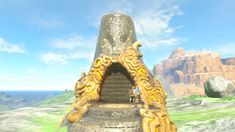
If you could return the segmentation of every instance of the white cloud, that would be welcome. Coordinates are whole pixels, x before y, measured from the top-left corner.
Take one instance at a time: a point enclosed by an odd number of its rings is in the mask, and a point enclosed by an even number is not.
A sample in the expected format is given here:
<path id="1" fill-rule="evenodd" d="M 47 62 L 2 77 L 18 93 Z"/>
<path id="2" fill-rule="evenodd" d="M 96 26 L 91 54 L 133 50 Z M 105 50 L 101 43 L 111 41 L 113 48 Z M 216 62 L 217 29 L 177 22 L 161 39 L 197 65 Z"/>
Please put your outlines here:
<path id="1" fill-rule="evenodd" d="M 41 56 L 41 60 L 45 63 L 48 64 L 59 64 L 63 65 L 68 64 L 69 61 L 74 60 L 85 59 L 91 62 L 93 58 L 94 54 L 94 52 L 84 51 L 72 51 L 74 52 L 69 53 L 71 52 L 62 53 L 64 54 L 54 52 L 46 53 L 45 53 Z"/>
<path id="2" fill-rule="evenodd" d="M 166 7 L 162 9 L 161 7 L 157 10 L 152 9 L 148 9 L 143 11 L 139 14 L 136 15 L 135 19 L 136 29 L 137 33 L 140 37 L 145 43 L 143 44 L 148 48 L 154 48 L 162 46 L 170 46 L 178 44 L 187 40 L 186 38 L 182 38 L 176 37 L 172 34 L 174 34 L 176 29 L 182 27 L 182 25 L 176 27 L 172 27 L 171 28 L 170 23 L 174 16 L 182 15 L 183 13 L 177 5 L 173 5 L 173 6 Z"/>
<path id="3" fill-rule="evenodd" d="M 170 24 L 173 18 L 177 16 L 184 14 L 178 6 L 162 0 L 148 0 L 148 2 L 140 1 L 140 3 L 136 4 L 132 1 L 126 0 L 122 0 L 118 2 L 115 1 L 101 4 L 100 6 L 108 7 L 94 12 L 90 15 L 86 19 L 90 20 L 90 25 L 91 23 L 95 27 L 100 24 L 100 20 L 103 15 L 110 12 L 120 11 L 126 13 L 132 17 L 135 23 L 136 30 L 139 40 L 144 42 L 142 47 L 148 50 L 156 49 L 160 47 L 164 47 L 176 45 L 188 40 L 187 38 L 183 38 L 175 36 L 174 34 L 177 29 L 183 27 L 182 25 L 175 25 L 174 27 Z M 75 34 L 62 37 L 58 38 L 51 39 L 48 43 L 58 51 L 52 51 L 50 52 L 56 54 L 63 53 L 63 57 L 57 56 L 61 61 L 63 65 L 64 62 L 68 62 L 75 59 L 85 59 L 92 60 L 93 56 L 95 52 L 97 33 L 89 37 L 85 37 L 81 35 Z"/>
<path id="4" fill-rule="evenodd" d="M 169 28 L 169 23 L 174 16 L 181 15 L 182 13 L 182 12 L 177 5 L 172 6 L 165 8 L 167 9 L 162 9 L 158 10 L 150 9 L 144 11 L 136 15 L 135 20 L 137 33 L 141 34 L 142 35 L 157 34 L 167 32 L 174 32 L 174 29 L 170 27 Z"/>
<path id="5" fill-rule="evenodd" d="M 50 40 L 49 43 L 50 44 L 54 47 L 57 48 L 64 49 L 68 49 L 72 50 L 70 49 L 81 48 L 91 48 L 91 46 L 95 45 L 95 37 L 85 38 L 79 35 L 70 35 L 65 38 L 58 38 Z"/>
<path id="6" fill-rule="evenodd" d="M 54 46 L 56 48 L 62 48 L 69 49 L 73 49 L 77 47 L 81 47 L 82 46 L 81 43 L 82 39 L 81 41 L 82 38 L 75 36 L 71 37 L 70 37 L 66 39 L 60 39 L 62 38 L 56 39 L 54 39 L 50 41 L 50 44 Z"/>
<path id="7" fill-rule="evenodd" d="M 223 43 L 225 44 L 221 44 L 217 46 L 215 46 L 209 49 L 208 48 L 204 48 L 196 50 L 190 50 L 187 52 L 214 52 L 218 53 L 221 57 L 222 58 L 235 57 L 235 51 L 234 53 L 235 49 L 234 51 L 235 47 L 235 43 Z"/>
<path id="8" fill-rule="evenodd" d="M 82 59 L 82 58 L 86 59 L 90 61 L 92 60 L 95 53 L 96 52 L 92 52 L 86 51 L 88 52 L 84 51 L 80 51 L 76 52 L 68 54 L 68 58 L 71 59 Z"/>
<path id="9" fill-rule="evenodd" d="M 25 53 L 25 50 L 22 45 L 24 44 L 19 45 L 21 44 L 14 44 L 10 43 L 2 38 L 0 38 L 0 51 L 4 52 L 15 53 Z"/>
<path id="10" fill-rule="evenodd" d="M 0 86 L 0 90 L 57 90 L 74 89 L 74 86 L 76 82 L 79 77 L 81 72 L 85 72 L 90 68 L 84 65 L 80 65 L 80 66 L 75 68 L 73 67 L 56 67 L 53 65 L 49 65 L 46 67 L 41 67 L 39 66 L 35 67 L 31 67 L 22 71 L 17 72 L 17 74 L 9 71 L 5 71 L 1 72 L 0 70 L 0 80 L 1 84 Z"/>
<path id="11" fill-rule="evenodd" d="M 46 53 L 42 55 L 41 58 L 44 63 L 49 64 L 53 64 L 51 63 L 56 64 L 67 64 L 66 57 L 67 56 L 63 54 L 51 53 Z"/>
<path id="12" fill-rule="evenodd" d="M 143 48 L 152 50 L 161 46 L 162 47 L 170 46 L 178 44 L 187 40 L 188 39 L 184 38 L 178 37 L 174 35 L 175 31 L 180 28 L 184 26 L 183 25 L 179 25 L 171 26 L 172 19 L 177 16 L 183 15 L 183 12 L 178 5 L 174 4 L 174 2 L 162 0 L 153 0 L 137 1 L 121 0 L 121 2 L 117 1 L 109 2 L 104 6 L 108 7 L 104 9 L 94 13 L 94 15 L 88 17 L 92 17 L 91 19 L 91 23 L 96 27 L 100 24 L 100 20 L 103 15 L 107 13 L 119 11 L 123 12 L 131 16 L 134 21 L 135 27 L 139 41 L 143 41 Z"/>
<path id="13" fill-rule="evenodd" d="M 224 44 L 221 46 L 216 48 L 215 51 L 219 53 L 221 56 L 228 57 L 234 57 L 235 55 L 235 43 L 226 43 L 228 44 Z"/>
<path id="14" fill-rule="evenodd" d="M 126 0 L 121 0 L 117 1 L 107 2 L 107 6 L 106 6 L 108 11 L 110 12 L 111 11 L 116 11 L 128 13 L 132 13 L 134 5 L 132 5 L 134 4 L 130 2 L 132 1 Z"/>
<path id="15" fill-rule="evenodd" d="M 147 47 L 156 48 L 166 46 L 172 46 L 177 45 L 185 41 L 187 41 L 187 39 L 185 38 L 179 38 L 169 37 L 169 38 L 157 40 L 150 41 L 146 40 L 144 41 L 144 45 Z"/>
<path id="16" fill-rule="evenodd" d="M 55 18 L 52 16 L 46 15 L 48 16 L 35 16 L 31 18 L 32 23 L 40 27 L 45 28 L 60 28 L 65 26 L 63 22 L 56 18 Z"/>
<path id="17" fill-rule="evenodd" d="M 63 38 L 58 38 L 50 40 L 48 43 L 53 46 L 56 50 L 56 51 L 53 50 L 49 53 L 44 53 L 41 57 L 41 59 L 44 63 L 49 64 L 66 64 L 70 61 L 74 60 L 85 59 L 91 62 L 95 53 L 96 41 L 96 37 L 90 36 L 92 37 L 84 37 L 80 35 L 76 34 L 74 35 L 69 35 Z"/>

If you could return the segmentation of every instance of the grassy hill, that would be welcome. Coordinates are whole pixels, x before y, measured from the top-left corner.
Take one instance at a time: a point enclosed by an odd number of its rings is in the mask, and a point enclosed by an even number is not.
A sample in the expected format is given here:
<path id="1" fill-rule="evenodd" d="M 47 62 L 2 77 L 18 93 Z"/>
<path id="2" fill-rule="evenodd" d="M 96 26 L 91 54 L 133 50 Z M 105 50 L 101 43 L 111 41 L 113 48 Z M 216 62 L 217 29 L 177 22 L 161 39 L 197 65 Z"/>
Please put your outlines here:
<path id="1" fill-rule="evenodd" d="M 34 104 L 34 106 L 48 106 L 58 104 L 71 104 L 72 102 L 75 98 L 74 91 L 66 91 L 62 93 L 55 96 L 50 97 L 40 101 Z"/>
<path id="2" fill-rule="evenodd" d="M 168 97 L 167 102 L 168 111 L 171 118 L 176 124 L 178 128 L 179 132 L 189 132 L 214 131 L 218 131 L 235 130 L 235 97 L 229 97 L 220 99 L 216 98 L 212 98 L 200 96 L 191 96 L 187 97 Z M 48 98 L 37 103 L 32 107 L 20 108 L 20 109 L 1 112 L 0 117 L 0 131 L 14 131 L 23 132 L 28 131 L 47 132 L 51 132 L 55 131 L 58 127 L 58 123 L 62 116 L 65 115 L 68 110 L 71 106 L 71 104 L 74 99 L 74 91 L 67 91 L 55 96 Z M 61 132 L 67 132 L 66 127 L 60 129 Z M 12 127 L 5 127 L 10 126 Z M 19 120 L 15 119 L 21 119 Z"/>
<path id="3" fill-rule="evenodd" d="M 68 110 L 71 106 L 72 102 L 74 99 L 74 92 L 72 91 L 67 91 L 55 96 L 49 97 L 41 101 L 34 104 L 30 107 L 18 108 L 20 109 L 6 111 L 2 111 L 0 115 L 0 131 L 3 132 L 7 131 L 22 132 L 32 131 L 39 132 L 53 132 L 57 130 L 59 121 L 60 121 L 62 117 L 66 114 Z M 60 132 L 67 132 L 66 127 L 60 128 Z M 0 106 L 1 109 L 8 109 L 8 108 L 4 106 Z"/>
<path id="4" fill-rule="evenodd" d="M 11 110 L 11 109 L 8 105 L 4 105 L 0 104 L 0 111 L 4 111 Z"/>
<path id="5" fill-rule="evenodd" d="M 182 97 L 178 98 L 172 97 L 168 98 L 168 111 L 172 119 L 177 125 L 180 131 L 184 132 L 191 131 L 199 132 L 202 131 L 225 131 L 230 129 L 235 130 L 235 97 L 217 98 L 211 98 L 204 96 L 190 96 L 186 97 Z M 220 125 L 223 124 L 223 126 Z"/>

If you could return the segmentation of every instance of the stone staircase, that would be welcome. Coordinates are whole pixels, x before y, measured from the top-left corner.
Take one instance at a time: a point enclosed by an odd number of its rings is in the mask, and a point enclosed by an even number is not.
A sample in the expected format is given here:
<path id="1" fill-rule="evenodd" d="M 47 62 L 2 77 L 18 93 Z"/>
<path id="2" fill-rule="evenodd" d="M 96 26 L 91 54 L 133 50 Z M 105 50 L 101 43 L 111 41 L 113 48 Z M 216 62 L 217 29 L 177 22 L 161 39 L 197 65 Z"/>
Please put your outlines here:
<path id="1" fill-rule="evenodd" d="M 141 118 L 138 111 L 139 108 L 138 105 L 131 104 L 125 103 L 127 104 L 113 103 L 109 103 L 107 104 L 103 102 L 99 102 L 99 103 L 94 104 L 90 107 L 88 112 L 86 113 L 82 119 L 77 121 L 74 123 L 68 124 L 68 132 L 142 132 L 141 123 Z"/>
<path id="2" fill-rule="evenodd" d="M 129 102 L 129 98 L 130 98 L 129 94 L 129 90 L 132 86 L 132 83 L 130 77 L 125 68 L 124 68 L 119 64 L 113 64 L 108 71 L 106 75 L 105 81 L 103 83 L 101 87 L 101 99 L 102 101 L 113 102 Z"/>

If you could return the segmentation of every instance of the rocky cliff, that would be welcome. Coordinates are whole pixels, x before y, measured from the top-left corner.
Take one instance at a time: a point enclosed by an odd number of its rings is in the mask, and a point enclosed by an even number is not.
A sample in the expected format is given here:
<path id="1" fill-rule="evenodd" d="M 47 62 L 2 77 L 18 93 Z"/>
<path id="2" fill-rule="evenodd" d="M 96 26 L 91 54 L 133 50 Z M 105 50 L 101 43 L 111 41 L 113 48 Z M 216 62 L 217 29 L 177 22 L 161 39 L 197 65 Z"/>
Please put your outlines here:
<path id="1" fill-rule="evenodd" d="M 221 59 L 218 53 L 205 51 L 206 52 L 185 51 L 181 48 L 179 48 L 174 50 L 168 59 L 163 60 L 161 64 L 157 64 L 154 68 L 154 72 L 160 75 L 170 83 L 182 83 L 192 85 L 196 85 L 200 87 L 203 87 L 204 82 L 211 76 L 220 76 L 225 78 L 226 79 L 235 81 L 235 58 L 223 59 Z"/>
<path id="2" fill-rule="evenodd" d="M 235 57 L 230 58 L 222 59 L 221 58 L 221 62 L 225 65 L 235 65 Z"/>

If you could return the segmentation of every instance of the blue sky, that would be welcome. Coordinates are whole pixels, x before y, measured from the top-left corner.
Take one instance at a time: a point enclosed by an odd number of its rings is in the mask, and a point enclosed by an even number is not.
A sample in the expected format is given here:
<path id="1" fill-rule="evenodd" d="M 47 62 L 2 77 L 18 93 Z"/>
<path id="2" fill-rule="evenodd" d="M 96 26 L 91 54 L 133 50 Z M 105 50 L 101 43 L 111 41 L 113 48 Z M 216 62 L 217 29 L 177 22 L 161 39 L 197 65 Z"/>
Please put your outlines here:
<path id="1" fill-rule="evenodd" d="M 105 14 L 112 12 L 122 12 L 130 15 L 133 19 L 135 24 L 138 40 L 142 42 L 142 46 L 141 50 L 144 55 L 144 61 L 148 68 L 152 70 L 153 65 L 168 57 L 175 48 L 181 47 L 187 50 L 202 51 L 215 51 L 219 53 L 222 58 L 231 57 L 235 57 L 235 10 L 235 0 L 209 0 L 205 1 L 199 0 L 121 0 L 72 0 L 68 1 L 64 0 L 52 0 L 48 1 L 44 0 L 0 0 L 0 90 L 56 90 L 73 89 L 76 81 L 79 77 L 82 71 L 88 71 L 91 65 L 94 54 L 99 28 L 101 17 Z"/>

